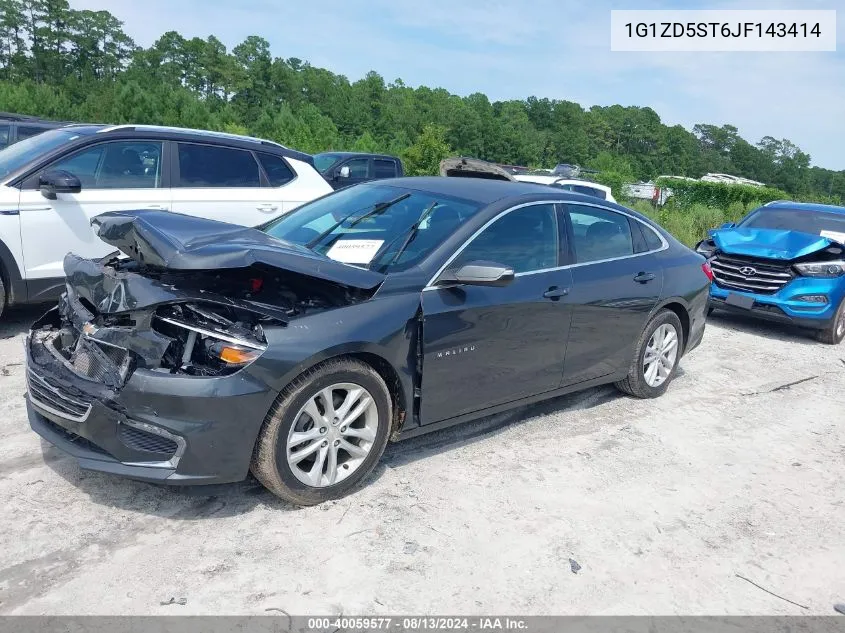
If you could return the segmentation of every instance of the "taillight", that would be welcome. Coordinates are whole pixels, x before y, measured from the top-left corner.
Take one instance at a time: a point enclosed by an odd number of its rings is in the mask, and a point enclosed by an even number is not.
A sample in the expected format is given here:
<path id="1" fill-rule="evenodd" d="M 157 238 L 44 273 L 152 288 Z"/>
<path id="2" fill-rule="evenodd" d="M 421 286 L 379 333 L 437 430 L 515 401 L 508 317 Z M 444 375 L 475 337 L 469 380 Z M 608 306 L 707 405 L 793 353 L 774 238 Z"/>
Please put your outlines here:
<path id="1" fill-rule="evenodd" d="M 701 264 L 702 270 L 707 277 L 712 282 L 714 277 L 712 269 L 708 261 Z"/>

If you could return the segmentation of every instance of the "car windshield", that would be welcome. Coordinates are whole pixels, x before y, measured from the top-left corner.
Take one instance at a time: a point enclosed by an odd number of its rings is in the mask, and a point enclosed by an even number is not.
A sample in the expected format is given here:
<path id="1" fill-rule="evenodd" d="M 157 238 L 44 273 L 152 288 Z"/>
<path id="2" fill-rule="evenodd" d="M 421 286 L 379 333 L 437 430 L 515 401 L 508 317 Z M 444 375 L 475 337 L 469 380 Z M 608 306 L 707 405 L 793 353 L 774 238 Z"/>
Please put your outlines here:
<path id="1" fill-rule="evenodd" d="M 769 209 L 761 208 L 750 215 L 737 226 L 744 228 L 784 230 L 797 231 L 810 234 L 819 235 L 840 241 L 845 241 L 845 213 L 840 214 L 818 211 L 810 211 L 779 208 L 775 209 Z"/>
<path id="2" fill-rule="evenodd" d="M 315 167 L 320 173 L 324 173 L 334 164 L 339 160 L 339 156 L 335 154 L 318 154 L 313 157 Z"/>
<path id="3" fill-rule="evenodd" d="M 379 184 L 362 184 L 346 188 L 302 206 L 261 228 L 267 233 L 279 239 L 305 246 L 318 253 L 341 262 L 382 272 L 402 270 L 418 263 L 446 239 L 462 223 L 479 211 L 481 205 L 475 202 L 402 187 Z"/>
<path id="4" fill-rule="evenodd" d="M 14 144 L 0 151 L 0 179 L 23 168 L 35 158 L 83 135 L 79 128 L 58 128 L 31 137 Z"/>

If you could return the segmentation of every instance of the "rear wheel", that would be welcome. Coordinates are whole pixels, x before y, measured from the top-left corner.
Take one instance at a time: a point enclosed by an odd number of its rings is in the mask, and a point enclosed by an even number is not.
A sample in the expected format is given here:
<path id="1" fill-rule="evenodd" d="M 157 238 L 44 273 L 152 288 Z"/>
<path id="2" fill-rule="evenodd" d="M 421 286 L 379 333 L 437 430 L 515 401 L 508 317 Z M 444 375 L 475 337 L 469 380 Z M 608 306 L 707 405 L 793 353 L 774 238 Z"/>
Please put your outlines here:
<path id="1" fill-rule="evenodd" d="M 835 316 L 829 325 L 825 329 L 817 331 L 816 335 L 818 340 L 827 344 L 835 345 L 845 340 L 845 298 L 839 306 Z"/>
<path id="2" fill-rule="evenodd" d="M 253 455 L 251 470 L 258 480 L 274 494 L 297 505 L 312 505 L 344 496 L 372 471 L 384 451 L 389 435 L 392 418 L 392 401 L 388 389 L 380 375 L 368 365 L 353 359 L 337 359 L 323 363 L 304 373 L 283 390 L 269 414 L 259 435 Z"/>
<path id="3" fill-rule="evenodd" d="M 2 317 L 4 311 L 7 303 L 7 295 L 6 290 L 3 279 L 3 271 L 1 266 L 0 268 L 0 317 Z"/>
<path id="4" fill-rule="evenodd" d="M 638 398 L 654 398 L 663 394 L 674 377 L 684 344 L 681 322 L 676 314 L 669 310 L 662 310 L 653 317 L 644 330 L 637 344 L 633 360 L 626 378 L 616 383 L 616 387 L 625 393 Z"/>

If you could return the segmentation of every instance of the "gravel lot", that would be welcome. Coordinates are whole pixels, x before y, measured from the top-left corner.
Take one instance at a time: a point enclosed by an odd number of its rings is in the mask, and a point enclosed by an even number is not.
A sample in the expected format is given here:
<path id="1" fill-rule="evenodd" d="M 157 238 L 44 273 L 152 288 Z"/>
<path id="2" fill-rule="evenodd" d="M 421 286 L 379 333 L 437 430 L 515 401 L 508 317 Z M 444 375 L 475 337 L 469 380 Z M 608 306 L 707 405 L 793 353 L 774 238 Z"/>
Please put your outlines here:
<path id="1" fill-rule="evenodd" d="M 833 614 L 832 603 L 845 601 L 845 345 L 830 348 L 786 329 L 717 315 L 710 321 L 703 345 L 682 361 L 682 372 L 662 399 L 636 402 L 604 387 L 392 446 L 366 486 L 346 499 L 309 509 L 295 509 L 278 501 L 253 481 L 212 488 L 170 489 L 84 472 L 28 429 L 24 406 L 23 333 L 39 309 L 13 310 L 0 325 L 0 614 L 237 614 L 418 613 L 485 614 Z M 761 590 L 750 581 L 808 608 L 802 608 Z"/>

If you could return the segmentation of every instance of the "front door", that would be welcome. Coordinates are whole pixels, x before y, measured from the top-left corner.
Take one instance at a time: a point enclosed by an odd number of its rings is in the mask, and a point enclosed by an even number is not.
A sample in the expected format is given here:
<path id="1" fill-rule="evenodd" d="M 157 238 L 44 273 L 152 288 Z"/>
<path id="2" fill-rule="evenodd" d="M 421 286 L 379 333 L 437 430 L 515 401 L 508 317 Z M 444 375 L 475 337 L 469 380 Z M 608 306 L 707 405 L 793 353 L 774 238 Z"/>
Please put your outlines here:
<path id="1" fill-rule="evenodd" d="M 335 171 L 336 176 L 334 182 L 334 188 L 342 188 L 371 180 L 371 162 L 369 158 L 362 157 L 348 159 L 340 164 Z"/>
<path id="2" fill-rule="evenodd" d="M 575 262 L 572 271 L 572 290 L 570 294 L 572 321 L 565 363 L 563 385 L 569 385 L 609 375 L 630 366 L 634 347 L 640 336 L 651 312 L 660 298 L 663 280 L 661 267 L 654 252 L 648 252 L 649 246 L 640 247 L 641 235 L 635 219 L 609 209 L 591 205 L 567 204 L 567 210 Z"/>
<path id="3" fill-rule="evenodd" d="M 509 285 L 501 287 L 463 285 L 430 289 L 423 291 L 423 359 L 421 413 L 422 424 L 428 424 L 555 389 L 561 380 L 570 316 L 567 293 L 572 284 L 570 269 L 560 268 L 561 238 L 555 204 L 543 203 L 514 209 L 498 219 L 472 240 L 447 268 L 454 269 L 473 261 L 490 261 L 512 267 L 517 275 Z"/>
<path id="4" fill-rule="evenodd" d="M 108 211 L 151 208 L 168 209 L 170 205 L 170 188 L 162 186 L 162 167 L 163 145 L 162 141 L 138 139 L 98 143 L 81 149 L 50 164 L 37 175 L 27 180 L 20 193 L 19 206 L 23 256 L 27 280 L 64 278 L 63 257 L 69 252 L 88 258 L 101 257 L 116 250 L 95 236 L 90 223 L 93 217 Z M 46 171 L 64 170 L 78 177 L 82 186 L 80 193 L 58 193 L 55 200 L 47 199 L 38 188 L 38 177 Z"/>

